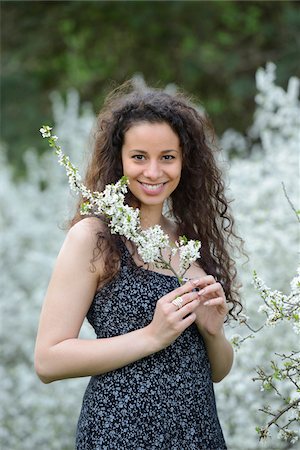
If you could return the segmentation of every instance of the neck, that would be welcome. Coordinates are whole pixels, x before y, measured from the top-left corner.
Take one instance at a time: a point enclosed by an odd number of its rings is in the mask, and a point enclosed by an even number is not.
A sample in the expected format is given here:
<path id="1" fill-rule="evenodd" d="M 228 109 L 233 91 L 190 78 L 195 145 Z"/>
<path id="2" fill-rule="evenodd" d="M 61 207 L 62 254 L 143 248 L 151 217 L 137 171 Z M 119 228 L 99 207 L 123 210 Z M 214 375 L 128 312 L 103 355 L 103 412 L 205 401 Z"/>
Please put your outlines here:
<path id="1" fill-rule="evenodd" d="M 162 214 L 162 209 L 161 207 L 153 206 L 154 207 L 141 208 L 140 211 L 140 218 L 142 230 L 153 226 L 158 224 L 159 225 L 163 227 L 164 225 L 165 219 L 163 215 Z"/>
<path id="2" fill-rule="evenodd" d="M 178 232 L 177 225 L 166 218 L 162 214 L 162 207 L 147 207 L 146 209 L 144 208 L 140 209 L 141 228 L 146 229 L 155 225 L 160 225 L 163 230 L 169 237 L 172 242 L 178 241 Z"/>

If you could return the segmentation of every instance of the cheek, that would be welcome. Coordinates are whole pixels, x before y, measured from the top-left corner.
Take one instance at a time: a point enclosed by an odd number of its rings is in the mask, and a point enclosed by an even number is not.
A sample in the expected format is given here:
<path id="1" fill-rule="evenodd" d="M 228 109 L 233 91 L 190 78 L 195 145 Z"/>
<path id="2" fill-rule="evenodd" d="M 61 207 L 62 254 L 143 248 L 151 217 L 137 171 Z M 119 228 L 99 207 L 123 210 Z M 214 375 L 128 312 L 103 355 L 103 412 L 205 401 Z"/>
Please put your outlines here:
<path id="1" fill-rule="evenodd" d="M 133 172 L 132 168 L 129 163 L 128 165 L 125 160 L 123 163 L 123 171 L 124 175 L 131 175 Z"/>
<path id="2" fill-rule="evenodd" d="M 122 155 L 121 160 L 122 170 L 124 175 L 128 172 L 130 171 L 130 165 L 128 159 L 129 158 L 127 158 Z"/>
<path id="3" fill-rule="evenodd" d="M 175 169 L 174 167 L 174 177 L 179 179 L 181 178 L 182 170 L 182 165 L 180 162 Z"/>
<path id="4" fill-rule="evenodd" d="M 125 159 L 124 158 L 122 166 L 123 168 L 123 175 L 127 176 L 130 178 L 134 178 L 139 175 L 139 170 L 129 159 L 129 161 Z"/>

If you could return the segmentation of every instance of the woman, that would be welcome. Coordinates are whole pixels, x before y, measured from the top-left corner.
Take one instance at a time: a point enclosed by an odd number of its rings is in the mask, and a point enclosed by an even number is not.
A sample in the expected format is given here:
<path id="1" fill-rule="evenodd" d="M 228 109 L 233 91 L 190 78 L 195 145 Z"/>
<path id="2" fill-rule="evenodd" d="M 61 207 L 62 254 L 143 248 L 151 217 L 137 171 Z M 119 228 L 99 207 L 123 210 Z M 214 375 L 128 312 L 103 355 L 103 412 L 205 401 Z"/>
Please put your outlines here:
<path id="1" fill-rule="evenodd" d="M 98 217 L 81 218 L 79 206 L 57 260 L 42 310 L 36 346 L 35 365 L 40 379 L 46 383 L 72 377 L 92 376 L 84 397 L 77 430 L 76 448 L 87 450 L 114 449 L 162 449 L 166 450 L 199 449 L 209 450 L 226 448 L 216 411 L 213 383 L 221 381 L 229 372 L 233 362 L 233 351 L 223 332 L 223 324 L 228 315 L 235 317 L 240 306 L 234 286 L 235 268 L 227 248 L 233 236 L 233 220 L 229 214 L 220 172 L 216 165 L 214 151 L 208 143 L 209 130 L 206 121 L 182 95 L 172 95 L 153 89 L 125 92 L 121 88 L 110 96 L 98 118 L 94 149 L 84 182 L 90 190 L 102 191 L 106 185 L 115 182 L 125 174 L 129 180 L 127 203 L 140 209 L 141 226 L 146 229 L 158 223 L 174 242 L 182 235 L 202 241 L 201 258 L 189 268 L 186 274 L 188 280 L 182 287 L 170 271 L 146 265 L 140 260 L 134 245 L 119 236 L 111 235 L 105 221 Z M 97 339 L 86 340 L 77 338 L 85 316 L 94 328 Z M 171 266 L 178 268 L 179 260 L 174 255 Z M 163 211 L 168 201 L 171 218 Z M 166 248 L 164 257 L 170 256 Z"/>

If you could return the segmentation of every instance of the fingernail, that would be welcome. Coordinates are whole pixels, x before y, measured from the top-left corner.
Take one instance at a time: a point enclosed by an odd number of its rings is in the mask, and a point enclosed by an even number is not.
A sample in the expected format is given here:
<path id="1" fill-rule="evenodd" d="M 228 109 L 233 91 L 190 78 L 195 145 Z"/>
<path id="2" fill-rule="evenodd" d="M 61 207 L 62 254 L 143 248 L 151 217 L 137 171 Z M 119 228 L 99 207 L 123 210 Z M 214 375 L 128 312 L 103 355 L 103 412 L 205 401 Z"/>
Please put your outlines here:
<path id="1" fill-rule="evenodd" d="M 201 280 L 199 279 L 191 279 L 190 282 L 191 280 L 192 285 L 197 286 L 198 286 Z"/>
<path id="2" fill-rule="evenodd" d="M 208 301 L 210 300 L 206 301 L 202 304 L 206 306 L 210 304 L 210 301 Z"/>
<path id="3" fill-rule="evenodd" d="M 205 287 L 204 289 L 200 290 L 198 293 L 199 296 L 204 295 L 206 291 Z"/>

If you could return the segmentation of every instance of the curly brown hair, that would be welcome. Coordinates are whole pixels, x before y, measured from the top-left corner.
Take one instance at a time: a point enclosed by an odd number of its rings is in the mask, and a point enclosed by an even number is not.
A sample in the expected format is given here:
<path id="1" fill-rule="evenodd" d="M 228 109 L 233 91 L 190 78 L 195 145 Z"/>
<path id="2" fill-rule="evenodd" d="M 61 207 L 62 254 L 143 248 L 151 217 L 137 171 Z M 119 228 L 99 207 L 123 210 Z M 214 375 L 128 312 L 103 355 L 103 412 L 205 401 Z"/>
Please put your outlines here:
<path id="1" fill-rule="evenodd" d="M 148 88 L 136 89 L 131 82 L 127 82 L 109 95 L 97 119 L 93 152 L 86 172 L 85 185 L 92 191 L 102 191 L 107 184 L 114 183 L 123 176 L 121 153 L 125 132 L 134 124 L 141 122 L 159 123 L 166 122 L 178 136 L 182 150 L 182 171 L 179 185 L 171 195 L 171 208 L 173 217 L 177 224 L 179 233 L 191 239 L 198 239 L 202 242 L 201 257 L 198 263 L 206 273 L 214 276 L 222 285 L 229 305 L 229 315 L 236 319 L 242 308 L 238 294 L 235 263 L 228 252 L 241 248 L 243 242 L 234 231 L 234 221 L 229 209 L 229 203 L 224 195 L 225 187 L 221 171 L 216 162 L 218 149 L 213 143 L 213 129 L 207 117 L 200 113 L 188 98 L 181 93 L 171 94 L 159 89 Z M 104 232 L 102 227 L 98 234 L 97 247 L 94 252 L 94 260 L 102 253 L 106 263 L 105 282 L 109 281 L 118 271 L 120 255 L 116 243 L 116 237 L 110 234 L 108 228 Z M 72 225 L 83 218 L 79 213 L 81 198 L 76 214 L 70 223 Z M 126 200 L 129 205 L 133 202 L 130 192 Z"/>

